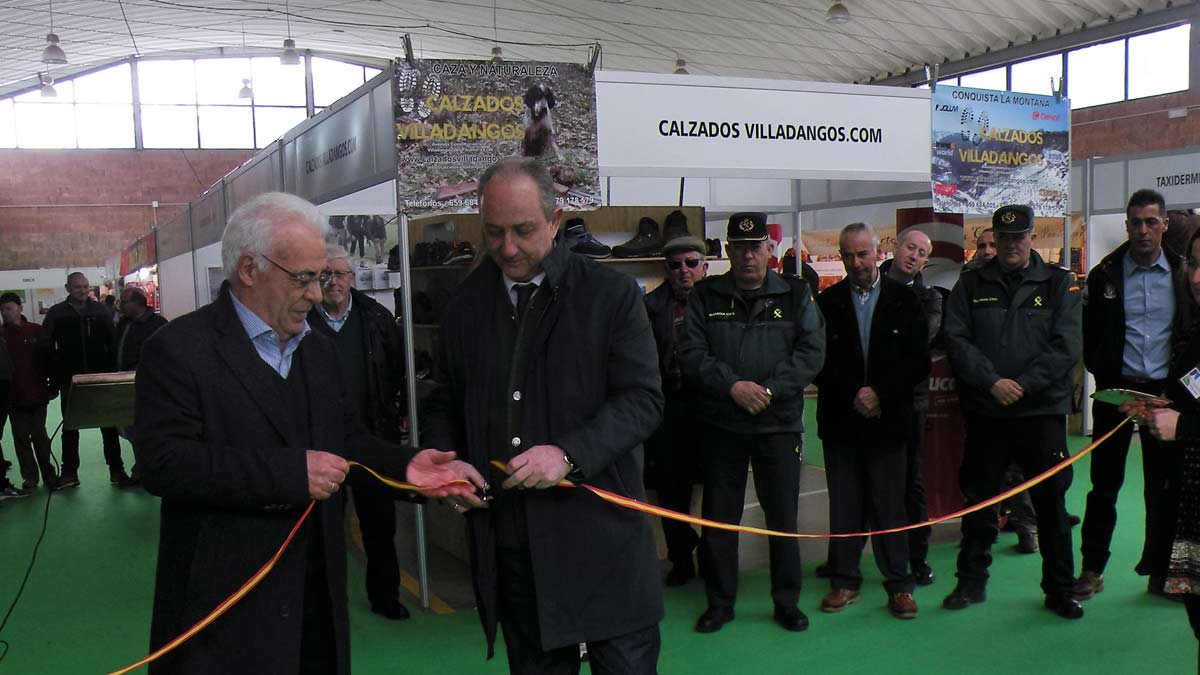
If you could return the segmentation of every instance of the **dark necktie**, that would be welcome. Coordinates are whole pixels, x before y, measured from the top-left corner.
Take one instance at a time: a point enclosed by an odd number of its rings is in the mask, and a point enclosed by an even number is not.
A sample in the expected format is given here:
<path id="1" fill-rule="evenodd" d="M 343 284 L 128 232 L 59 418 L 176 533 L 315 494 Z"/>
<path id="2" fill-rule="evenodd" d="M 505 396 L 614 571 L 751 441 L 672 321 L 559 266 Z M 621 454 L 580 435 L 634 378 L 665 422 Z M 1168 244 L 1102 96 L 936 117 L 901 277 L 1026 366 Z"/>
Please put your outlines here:
<path id="1" fill-rule="evenodd" d="M 537 289 L 537 283 L 520 283 L 513 286 L 517 294 L 517 300 L 515 317 L 518 323 L 520 322 L 529 305 L 531 299 L 534 293 Z"/>

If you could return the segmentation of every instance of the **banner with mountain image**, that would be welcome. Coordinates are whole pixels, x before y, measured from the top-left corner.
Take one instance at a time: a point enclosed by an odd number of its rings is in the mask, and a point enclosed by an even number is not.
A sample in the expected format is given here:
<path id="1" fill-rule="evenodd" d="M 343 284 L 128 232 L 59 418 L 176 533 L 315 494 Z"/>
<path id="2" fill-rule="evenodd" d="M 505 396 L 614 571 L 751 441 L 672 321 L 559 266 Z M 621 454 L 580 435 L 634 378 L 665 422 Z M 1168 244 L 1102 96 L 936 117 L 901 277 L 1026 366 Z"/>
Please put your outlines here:
<path id="1" fill-rule="evenodd" d="M 1040 217 L 1061 217 L 1069 214 L 1070 160 L 1070 104 L 1067 98 L 939 85 L 932 95 L 932 152 L 931 183 L 933 207 L 938 212 L 988 214 L 1004 204 L 1026 204 Z"/>
<path id="2" fill-rule="evenodd" d="M 443 213 L 472 213 L 478 211 L 478 178 L 488 166 L 507 156 L 539 157 L 554 178 L 558 205 L 566 210 L 591 210 L 601 205 L 597 149 L 596 101 L 595 82 L 586 65 L 567 63 L 418 60 L 412 67 L 402 62 L 395 72 L 393 98 L 400 209 L 416 216 Z"/>

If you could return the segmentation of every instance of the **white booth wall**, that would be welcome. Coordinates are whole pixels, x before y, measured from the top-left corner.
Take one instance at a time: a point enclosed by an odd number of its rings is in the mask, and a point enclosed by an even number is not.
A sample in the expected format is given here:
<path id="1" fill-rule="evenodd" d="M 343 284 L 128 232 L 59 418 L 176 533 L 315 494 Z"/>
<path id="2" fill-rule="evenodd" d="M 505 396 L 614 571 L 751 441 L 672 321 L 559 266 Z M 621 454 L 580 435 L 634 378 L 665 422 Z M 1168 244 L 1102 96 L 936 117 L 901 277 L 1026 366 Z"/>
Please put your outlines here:
<path id="1" fill-rule="evenodd" d="M 165 319 L 172 320 L 195 309 L 195 282 L 193 272 L 193 254 L 189 252 L 159 261 L 158 266 L 158 273 L 161 305 L 160 310 Z"/>

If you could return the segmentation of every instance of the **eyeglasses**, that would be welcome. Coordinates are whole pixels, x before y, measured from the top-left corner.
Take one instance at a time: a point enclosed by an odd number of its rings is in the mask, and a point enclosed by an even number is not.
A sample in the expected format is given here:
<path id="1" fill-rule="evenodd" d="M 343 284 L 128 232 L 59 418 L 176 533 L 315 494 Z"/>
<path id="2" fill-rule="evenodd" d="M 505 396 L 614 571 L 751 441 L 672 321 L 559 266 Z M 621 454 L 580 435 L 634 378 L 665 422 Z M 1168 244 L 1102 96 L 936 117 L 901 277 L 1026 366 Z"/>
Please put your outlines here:
<path id="1" fill-rule="evenodd" d="M 670 270 L 680 270 L 685 263 L 688 268 L 695 268 L 703 261 L 698 258 L 690 258 L 681 261 L 677 260 L 667 261 L 667 265 Z"/>
<path id="2" fill-rule="evenodd" d="M 300 272 L 294 272 L 284 267 L 264 254 L 258 254 L 281 271 L 298 287 L 305 287 L 315 282 L 325 283 L 321 279 L 323 275 L 319 273 L 310 271 Z"/>
<path id="3" fill-rule="evenodd" d="M 341 280 L 353 277 L 355 272 L 349 271 L 340 271 L 326 270 L 321 273 L 319 278 L 322 286 L 328 285 L 334 278 Z"/>

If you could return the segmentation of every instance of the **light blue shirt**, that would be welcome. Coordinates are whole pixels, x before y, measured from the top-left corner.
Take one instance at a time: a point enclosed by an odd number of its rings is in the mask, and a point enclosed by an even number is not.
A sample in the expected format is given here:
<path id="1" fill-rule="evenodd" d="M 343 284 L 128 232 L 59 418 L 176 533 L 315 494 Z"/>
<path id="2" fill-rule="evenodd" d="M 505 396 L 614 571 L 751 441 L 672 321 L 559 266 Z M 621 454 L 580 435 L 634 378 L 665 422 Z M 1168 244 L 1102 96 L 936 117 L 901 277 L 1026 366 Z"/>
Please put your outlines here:
<path id="1" fill-rule="evenodd" d="M 353 297 L 352 293 L 349 297 L 346 310 L 339 319 L 333 318 L 321 304 L 317 304 L 316 308 L 327 324 L 337 334 L 345 325 L 351 314 L 353 302 Z"/>
<path id="2" fill-rule="evenodd" d="M 864 361 L 864 366 L 868 363 L 869 343 L 873 313 L 878 301 L 880 282 L 882 274 L 877 273 L 875 280 L 869 289 L 862 289 L 850 282 L 851 296 L 854 302 L 855 315 L 857 320 Z"/>
<path id="3" fill-rule="evenodd" d="M 1124 278 L 1125 342 L 1122 370 L 1122 376 L 1155 380 L 1164 379 L 1168 376 L 1173 313 L 1175 304 L 1171 270 L 1165 254 L 1161 250 L 1158 259 L 1148 267 L 1138 265 L 1128 253 L 1121 259 Z"/>
<path id="4" fill-rule="evenodd" d="M 291 368 L 293 355 L 302 340 L 312 330 L 305 320 L 301 332 L 287 340 L 282 351 L 280 348 L 279 335 L 263 320 L 239 301 L 231 292 L 230 296 L 233 302 L 236 313 L 246 332 L 261 359 L 283 378 L 287 378 Z"/>

